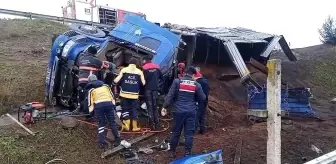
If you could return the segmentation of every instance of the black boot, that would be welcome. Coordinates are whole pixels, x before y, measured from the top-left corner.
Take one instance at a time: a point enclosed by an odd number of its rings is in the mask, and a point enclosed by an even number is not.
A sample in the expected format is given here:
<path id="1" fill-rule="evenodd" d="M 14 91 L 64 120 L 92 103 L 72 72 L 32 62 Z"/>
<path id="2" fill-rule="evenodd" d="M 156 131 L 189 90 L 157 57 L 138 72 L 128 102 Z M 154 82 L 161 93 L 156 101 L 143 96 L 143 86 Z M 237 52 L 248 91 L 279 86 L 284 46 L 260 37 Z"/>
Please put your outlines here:
<path id="1" fill-rule="evenodd" d="M 121 143 L 121 139 L 120 138 L 116 138 L 115 141 L 114 146 L 116 147 L 120 145 Z"/>
<path id="2" fill-rule="evenodd" d="M 202 129 L 200 129 L 199 131 L 199 135 L 200 134 L 204 135 L 206 132 L 206 130 Z"/>
<path id="3" fill-rule="evenodd" d="M 157 125 L 156 124 L 152 124 L 151 130 L 154 131 L 158 130 L 157 129 Z"/>
<path id="4" fill-rule="evenodd" d="M 98 148 L 101 149 L 107 149 L 108 148 L 108 144 L 106 143 L 98 143 Z"/>
<path id="5" fill-rule="evenodd" d="M 185 151 L 184 157 L 190 156 L 191 155 L 191 151 Z"/>

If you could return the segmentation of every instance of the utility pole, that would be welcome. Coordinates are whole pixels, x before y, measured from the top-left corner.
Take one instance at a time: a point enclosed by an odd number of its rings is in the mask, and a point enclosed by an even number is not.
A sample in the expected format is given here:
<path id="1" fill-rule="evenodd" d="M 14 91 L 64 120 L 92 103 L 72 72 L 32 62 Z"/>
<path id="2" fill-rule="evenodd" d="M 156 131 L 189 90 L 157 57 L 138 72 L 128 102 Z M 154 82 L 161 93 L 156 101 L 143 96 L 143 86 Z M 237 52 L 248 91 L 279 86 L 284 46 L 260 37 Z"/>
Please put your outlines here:
<path id="1" fill-rule="evenodd" d="M 267 142 L 267 164 L 281 164 L 281 60 L 275 59 L 273 59 L 268 61 L 267 65 L 268 69 L 267 86 L 267 109 L 268 113 L 267 124 L 268 137 Z"/>

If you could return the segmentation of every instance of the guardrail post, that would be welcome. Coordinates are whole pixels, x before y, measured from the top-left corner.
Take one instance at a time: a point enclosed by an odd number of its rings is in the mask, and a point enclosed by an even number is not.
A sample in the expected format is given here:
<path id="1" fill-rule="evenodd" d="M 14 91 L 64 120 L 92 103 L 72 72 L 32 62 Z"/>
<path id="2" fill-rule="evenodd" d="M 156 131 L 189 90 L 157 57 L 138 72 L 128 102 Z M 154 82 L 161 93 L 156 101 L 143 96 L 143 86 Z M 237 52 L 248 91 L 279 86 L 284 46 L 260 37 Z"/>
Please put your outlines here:
<path id="1" fill-rule="evenodd" d="M 267 109 L 268 113 L 267 124 L 268 137 L 267 142 L 267 164 L 280 164 L 281 162 L 281 61 L 276 59 L 272 59 L 274 60 L 269 60 L 267 64 L 268 69 L 267 86 Z"/>

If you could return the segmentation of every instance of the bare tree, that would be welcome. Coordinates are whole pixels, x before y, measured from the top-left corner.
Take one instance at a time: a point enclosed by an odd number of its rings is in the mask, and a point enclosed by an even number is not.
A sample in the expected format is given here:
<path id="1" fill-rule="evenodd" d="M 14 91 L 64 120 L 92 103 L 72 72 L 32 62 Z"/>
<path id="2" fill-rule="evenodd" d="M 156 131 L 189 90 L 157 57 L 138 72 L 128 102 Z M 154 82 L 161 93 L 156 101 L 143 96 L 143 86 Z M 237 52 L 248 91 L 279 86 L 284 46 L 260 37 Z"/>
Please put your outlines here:
<path id="1" fill-rule="evenodd" d="M 319 29 L 319 33 L 321 37 L 320 40 L 323 42 L 321 43 L 336 45 L 336 21 L 330 16 L 328 16 L 328 17 L 323 24 L 321 29 Z"/>

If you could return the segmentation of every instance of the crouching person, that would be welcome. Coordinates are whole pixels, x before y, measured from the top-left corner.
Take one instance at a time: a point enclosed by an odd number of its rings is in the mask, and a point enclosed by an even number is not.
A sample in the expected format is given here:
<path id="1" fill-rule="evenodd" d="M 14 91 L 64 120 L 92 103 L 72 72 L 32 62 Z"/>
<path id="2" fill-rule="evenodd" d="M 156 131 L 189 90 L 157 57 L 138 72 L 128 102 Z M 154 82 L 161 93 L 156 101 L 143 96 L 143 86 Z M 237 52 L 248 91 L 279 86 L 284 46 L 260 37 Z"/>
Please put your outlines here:
<path id="1" fill-rule="evenodd" d="M 88 81 L 89 79 L 90 84 L 92 84 L 92 88 L 88 92 L 88 102 L 89 110 L 90 114 L 94 109 L 96 117 L 98 121 L 98 146 L 101 148 L 105 148 L 108 146 L 106 140 L 106 134 L 107 134 L 105 129 L 106 121 L 106 117 L 109 122 L 111 126 L 112 132 L 114 136 L 116 144 L 114 145 L 119 145 L 121 140 L 120 137 L 115 119 L 115 101 L 113 97 L 113 95 L 109 86 L 105 85 L 102 81 L 98 80 L 96 76 L 94 75 L 90 75 Z"/>
<path id="2" fill-rule="evenodd" d="M 87 99 L 86 101 L 87 96 L 87 92 L 90 88 L 90 85 L 88 85 L 88 77 L 92 74 L 98 76 L 100 80 L 102 76 L 102 70 L 110 69 L 111 71 L 115 71 L 115 65 L 106 61 L 102 61 L 96 56 L 97 52 L 97 47 L 90 45 L 87 49 L 87 50 L 80 54 L 79 59 L 78 85 L 78 103 L 79 101 L 78 107 L 76 110 L 76 112 L 88 113 L 87 104 L 86 105 Z"/>

